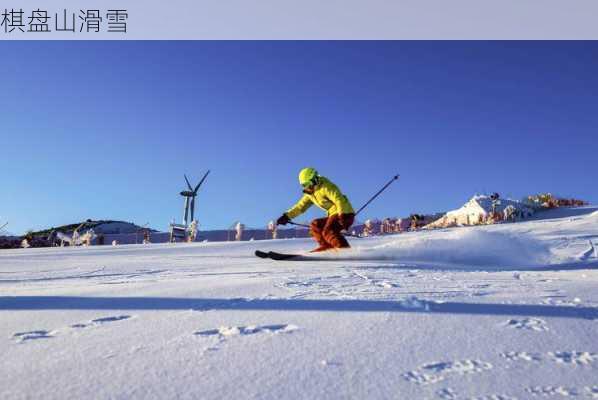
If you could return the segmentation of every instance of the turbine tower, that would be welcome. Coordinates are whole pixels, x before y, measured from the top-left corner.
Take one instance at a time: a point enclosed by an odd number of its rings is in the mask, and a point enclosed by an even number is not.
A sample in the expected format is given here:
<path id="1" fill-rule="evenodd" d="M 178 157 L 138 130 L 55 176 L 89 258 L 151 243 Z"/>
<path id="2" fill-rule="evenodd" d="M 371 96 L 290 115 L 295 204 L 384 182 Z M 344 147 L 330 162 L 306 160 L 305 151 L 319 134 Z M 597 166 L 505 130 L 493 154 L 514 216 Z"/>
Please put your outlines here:
<path id="1" fill-rule="evenodd" d="M 180 194 L 181 196 L 185 197 L 184 216 L 184 225 L 188 227 L 189 219 L 188 220 L 190 210 L 190 220 L 193 222 L 194 218 L 195 198 L 200 187 L 210 172 L 210 170 L 208 170 L 200 181 L 195 188 L 192 187 L 186 175 L 184 175 L 188 188 L 188 190 L 181 191 Z"/>

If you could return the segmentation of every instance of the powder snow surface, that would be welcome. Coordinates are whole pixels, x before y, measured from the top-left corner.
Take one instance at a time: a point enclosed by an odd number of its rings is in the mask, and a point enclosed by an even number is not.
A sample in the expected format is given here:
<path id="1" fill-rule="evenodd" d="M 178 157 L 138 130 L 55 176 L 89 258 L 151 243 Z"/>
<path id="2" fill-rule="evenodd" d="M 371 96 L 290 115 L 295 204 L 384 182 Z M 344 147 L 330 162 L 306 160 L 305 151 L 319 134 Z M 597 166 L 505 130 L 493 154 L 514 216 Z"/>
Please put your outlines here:
<path id="1" fill-rule="evenodd" d="M 232 399 L 473 399 L 598 398 L 598 211 L 597 207 L 552 210 L 540 219 L 519 223 L 448 229 L 352 240 L 352 250 L 324 256 L 318 261 L 270 261 L 252 256 L 256 249 L 298 253 L 315 246 L 307 239 L 230 243 L 166 244 L 13 250 L 0 251 L 0 399 Z"/>

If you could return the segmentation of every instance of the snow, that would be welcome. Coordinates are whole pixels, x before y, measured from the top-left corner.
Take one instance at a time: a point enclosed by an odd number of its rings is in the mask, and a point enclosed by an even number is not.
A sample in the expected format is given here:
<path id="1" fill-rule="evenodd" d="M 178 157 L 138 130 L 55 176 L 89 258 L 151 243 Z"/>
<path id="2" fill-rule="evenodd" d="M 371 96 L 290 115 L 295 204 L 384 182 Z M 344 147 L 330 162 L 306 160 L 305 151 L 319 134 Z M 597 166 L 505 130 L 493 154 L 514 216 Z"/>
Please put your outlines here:
<path id="1" fill-rule="evenodd" d="M 490 196 L 483 195 L 475 195 L 465 204 L 461 208 L 447 212 L 444 216 L 426 226 L 431 228 L 467 225 L 476 225 L 480 224 L 480 220 L 485 218 L 492 213 L 493 208 L 501 215 L 510 210 L 508 214 L 512 214 L 511 218 L 517 218 L 528 217 L 534 214 L 535 209 L 525 203 L 516 200 L 508 199 L 500 199 L 495 203 Z"/>
<path id="2" fill-rule="evenodd" d="M 253 257 L 256 248 L 284 252 L 306 251 L 315 245 L 308 239 L 222 243 L 162 244 L 0 250 L 0 399 L 44 398 L 243 399 L 388 399 L 519 399 L 564 397 L 598 398 L 598 207 L 553 210 L 526 222 L 424 231 L 350 240 L 354 248 L 313 261 L 273 261 Z"/>

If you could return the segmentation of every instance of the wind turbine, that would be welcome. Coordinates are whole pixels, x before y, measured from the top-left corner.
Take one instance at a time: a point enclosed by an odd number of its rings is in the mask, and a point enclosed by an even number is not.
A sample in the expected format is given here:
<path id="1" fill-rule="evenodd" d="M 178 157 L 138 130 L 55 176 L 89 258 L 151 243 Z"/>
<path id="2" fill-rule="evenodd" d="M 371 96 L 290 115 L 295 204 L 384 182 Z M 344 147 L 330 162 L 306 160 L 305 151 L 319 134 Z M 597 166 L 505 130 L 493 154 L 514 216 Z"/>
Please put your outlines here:
<path id="1" fill-rule="evenodd" d="M 189 226 L 188 225 L 189 210 L 190 212 L 191 221 L 195 220 L 194 219 L 195 198 L 200 187 L 210 172 L 210 170 L 208 170 L 200 181 L 195 188 L 192 187 L 186 175 L 184 175 L 188 188 L 188 190 L 181 191 L 180 194 L 181 196 L 185 197 L 185 203 L 184 222 L 185 226 Z"/>

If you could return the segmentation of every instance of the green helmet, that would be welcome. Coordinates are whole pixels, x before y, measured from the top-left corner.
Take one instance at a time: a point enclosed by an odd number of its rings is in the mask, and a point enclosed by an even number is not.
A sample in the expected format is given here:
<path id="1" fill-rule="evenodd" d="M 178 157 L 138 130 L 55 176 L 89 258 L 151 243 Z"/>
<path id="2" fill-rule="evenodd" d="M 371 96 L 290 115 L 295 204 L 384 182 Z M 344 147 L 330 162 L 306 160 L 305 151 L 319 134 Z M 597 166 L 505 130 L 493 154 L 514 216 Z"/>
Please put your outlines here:
<path id="1" fill-rule="evenodd" d="M 302 169 L 299 174 L 299 182 L 302 186 L 307 187 L 311 186 L 316 183 L 318 175 L 318 173 L 314 168 L 308 167 L 303 169 Z"/>

